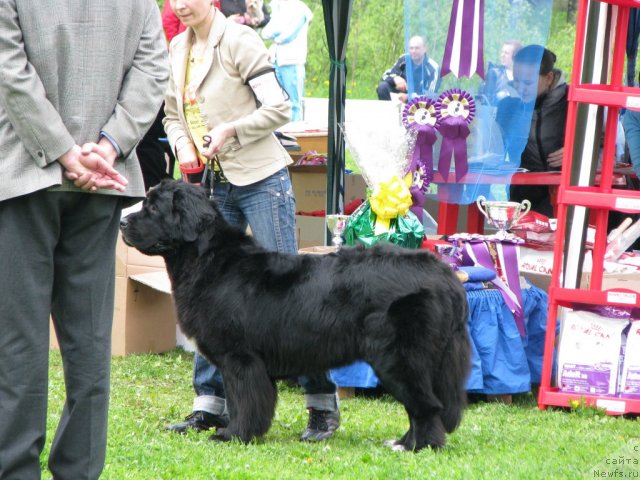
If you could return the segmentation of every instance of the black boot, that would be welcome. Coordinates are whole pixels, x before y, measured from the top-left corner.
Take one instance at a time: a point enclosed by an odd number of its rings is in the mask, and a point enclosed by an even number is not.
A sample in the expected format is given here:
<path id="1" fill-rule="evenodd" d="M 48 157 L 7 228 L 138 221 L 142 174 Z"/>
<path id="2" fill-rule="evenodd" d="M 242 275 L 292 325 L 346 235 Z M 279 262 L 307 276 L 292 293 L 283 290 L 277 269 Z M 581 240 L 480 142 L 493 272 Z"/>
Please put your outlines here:
<path id="1" fill-rule="evenodd" d="M 309 408 L 309 418 L 307 427 L 301 436 L 301 441 L 315 442 L 327 439 L 331 437 L 340 424 L 340 415 L 339 411 L 328 411 Z"/>
<path id="2" fill-rule="evenodd" d="M 167 426 L 166 430 L 182 434 L 186 433 L 187 430 L 192 429 L 196 431 L 205 431 L 214 428 L 223 428 L 227 426 L 229 422 L 229 418 L 227 414 L 216 415 L 203 411 L 194 411 L 184 419 L 185 421 Z"/>

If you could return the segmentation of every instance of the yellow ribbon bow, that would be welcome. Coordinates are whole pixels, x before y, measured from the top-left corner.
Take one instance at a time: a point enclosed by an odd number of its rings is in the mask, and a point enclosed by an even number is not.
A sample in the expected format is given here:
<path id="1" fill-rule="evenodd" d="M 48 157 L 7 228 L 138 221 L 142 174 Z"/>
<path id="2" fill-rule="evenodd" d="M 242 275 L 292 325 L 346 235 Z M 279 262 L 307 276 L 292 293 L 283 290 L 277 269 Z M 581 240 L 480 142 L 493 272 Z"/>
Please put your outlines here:
<path id="1" fill-rule="evenodd" d="M 370 198 L 371 209 L 377 215 L 374 234 L 378 235 L 389 231 L 391 220 L 407 213 L 412 203 L 411 195 L 408 186 L 400 179 L 394 175 L 390 180 L 381 182 L 376 186 Z"/>

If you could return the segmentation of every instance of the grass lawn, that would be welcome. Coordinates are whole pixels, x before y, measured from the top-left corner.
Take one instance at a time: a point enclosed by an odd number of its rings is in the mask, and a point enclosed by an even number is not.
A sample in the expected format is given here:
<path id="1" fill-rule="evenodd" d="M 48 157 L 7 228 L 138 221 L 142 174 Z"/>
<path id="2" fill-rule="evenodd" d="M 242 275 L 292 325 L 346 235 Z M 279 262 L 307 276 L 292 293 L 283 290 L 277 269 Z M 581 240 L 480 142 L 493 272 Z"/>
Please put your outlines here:
<path id="1" fill-rule="evenodd" d="M 417 454 L 392 452 L 381 445 L 385 439 L 398 437 L 407 429 L 407 419 L 402 407 L 390 397 L 372 398 L 358 397 L 341 401 L 342 425 L 330 442 L 309 445 L 298 441 L 307 419 L 301 391 L 283 384 L 279 388 L 279 401 L 273 427 L 262 441 L 246 446 L 238 443 L 222 444 L 209 442 L 205 433 L 182 436 L 164 432 L 164 425 L 180 420 L 190 411 L 193 397 L 191 382 L 192 354 L 177 350 L 164 355 L 144 355 L 113 359 L 111 403 L 107 460 L 102 478 L 118 480 L 193 479 L 311 479 L 338 478 L 361 479 L 561 479 L 600 478 L 591 471 L 598 464 L 598 472 L 614 472 L 617 466 L 614 462 L 622 456 L 630 459 L 623 468 L 632 469 L 627 478 L 640 478 L 640 467 L 632 462 L 640 462 L 640 420 L 610 417 L 590 408 L 579 408 L 573 411 L 539 411 L 531 395 L 518 396 L 514 404 L 477 403 L 470 406 L 459 429 L 448 438 L 448 446 L 441 452 L 423 451 Z M 46 448 L 42 458 L 43 477 L 47 478 L 46 457 L 63 402 L 63 378 L 59 353 L 52 352 L 50 375 L 50 410 Z"/>

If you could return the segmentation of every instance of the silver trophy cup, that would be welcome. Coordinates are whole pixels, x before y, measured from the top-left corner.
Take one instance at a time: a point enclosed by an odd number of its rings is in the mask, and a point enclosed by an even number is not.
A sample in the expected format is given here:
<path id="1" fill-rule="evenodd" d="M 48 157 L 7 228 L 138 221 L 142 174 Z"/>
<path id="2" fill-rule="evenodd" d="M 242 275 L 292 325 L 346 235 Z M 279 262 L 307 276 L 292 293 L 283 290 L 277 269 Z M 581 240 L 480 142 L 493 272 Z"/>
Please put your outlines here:
<path id="1" fill-rule="evenodd" d="M 349 217 L 349 215 L 341 214 L 330 214 L 326 216 L 326 223 L 327 227 L 332 233 L 332 244 L 338 248 L 340 248 L 344 242 L 343 235 L 346 228 L 347 220 Z"/>
<path id="2" fill-rule="evenodd" d="M 486 218 L 489 224 L 498 228 L 497 237 L 505 239 L 508 235 L 507 231 L 524 215 L 530 210 L 531 204 L 529 200 L 524 200 L 520 203 L 507 201 L 487 201 L 485 196 L 480 195 L 477 199 L 476 203 L 478 208 Z"/>

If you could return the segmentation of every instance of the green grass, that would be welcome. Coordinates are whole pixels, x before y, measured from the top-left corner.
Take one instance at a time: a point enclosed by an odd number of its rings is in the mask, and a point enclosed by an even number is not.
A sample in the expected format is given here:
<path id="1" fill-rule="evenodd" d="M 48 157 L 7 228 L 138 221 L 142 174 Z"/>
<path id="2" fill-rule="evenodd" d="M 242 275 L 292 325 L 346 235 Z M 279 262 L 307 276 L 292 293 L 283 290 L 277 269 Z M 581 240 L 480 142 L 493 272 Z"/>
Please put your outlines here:
<path id="1" fill-rule="evenodd" d="M 381 445 L 385 439 L 399 437 L 407 427 L 406 414 L 398 403 L 386 396 L 374 399 L 358 397 L 341 401 L 342 425 L 332 440 L 321 444 L 306 444 L 298 441 L 298 436 L 305 427 L 306 415 L 301 390 L 280 384 L 279 401 L 273 426 L 264 439 L 247 446 L 238 443 L 222 444 L 208 442 L 206 433 L 181 436 L 162 431 L 165 425 L 179 420 L 190 411 L 193 398 L 191 383 L 192 355 L 178 350 L 164 355 L 144 355 L 113 359 L 111 400 L 107 460 L 102 478 L 118 480 L 193 479 L 318 479 L 322 478 L 377 479 L 564 479 L 593 478 L 592 467 L 608 458 L 618 458 L 622 450 L 640 459 L 640 454 L 632 451 L 640 449 L 640 424 L 638 420 L 610 417 L 592 409 L 581 407 L 572 412 L 564 411 L 539 411 L 531 395 L 519 396 L 515 404 L 479 403 L 470 406 L 459 429 L 448 437 L 448 446 L 441 452 L 423 451 L 417 454 L 392 452 Z M 62 370 L 59 354 L 52 352 L 50 376 L 50 410 L 46 448 L 42 457 L 43 475 L 46 479 L 46 459 L 63 400 Z M 612 472 L 616 465 L 601 463 Z"/>

